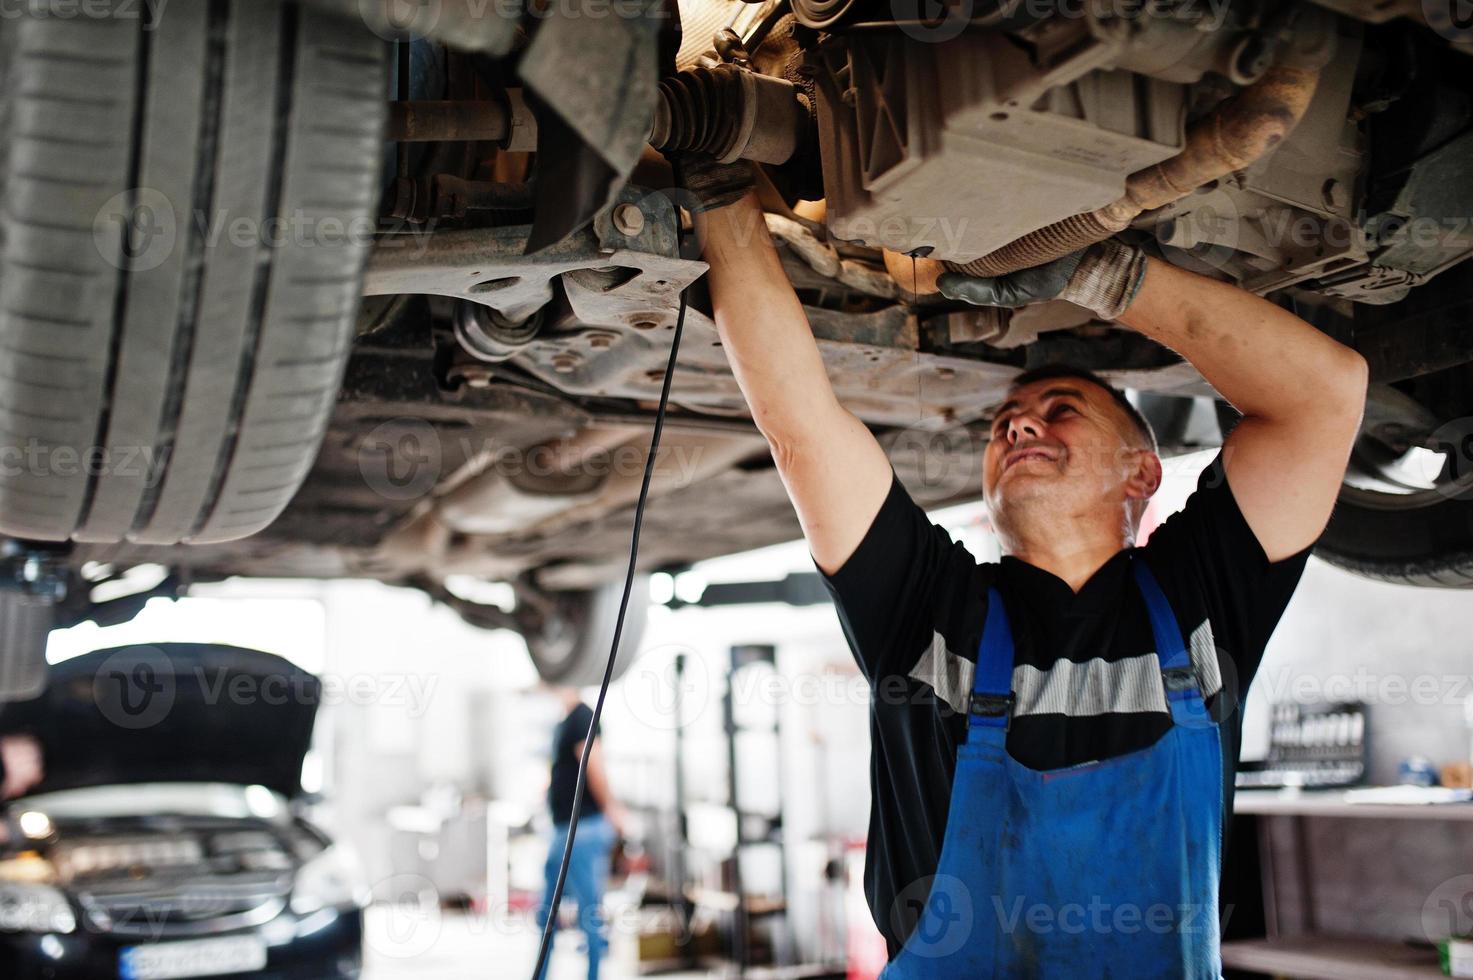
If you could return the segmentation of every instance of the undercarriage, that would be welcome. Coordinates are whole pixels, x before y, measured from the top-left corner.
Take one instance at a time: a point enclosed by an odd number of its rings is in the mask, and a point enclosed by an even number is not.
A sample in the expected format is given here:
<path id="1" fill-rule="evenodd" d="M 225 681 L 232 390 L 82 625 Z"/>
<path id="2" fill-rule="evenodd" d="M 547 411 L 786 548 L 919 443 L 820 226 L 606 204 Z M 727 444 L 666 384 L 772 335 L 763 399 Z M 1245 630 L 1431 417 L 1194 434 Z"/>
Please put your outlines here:
<path id="1" fill-rule="evenodd" d="M 147 597 L 230 576 L 365 577 L 423 589 L 479 625 L 517 629 L 548 662 L 576 662 L 575 640 L 622 569 L 652 415 L 684 294 L 684 336 L 641 554 L 641 570 L 654 572 L 798 537 L 799 526 L 722 353 L 701 278 L 705 269 L 666 156 L 692 150 L 756 163 L 766 225 L 801 300 L 840 400 L 876 432 L 913 497 L 928 507 L 977 499 L 989 416 L 1018 371 L 1060 361 L 1094 370 L 1135 395 L 1170 455 L 1218 445 L 1234 413 L 1191 366 L 1158 344 L 1060 301 L 1016 311 L 969 308 L 940 297 L 934 279 L 948 268 L 993 275 L 1030 267 L 1114 235 L 1172 263 L 1265 295 L 1364 353 L 1373 368 L 1368 421 L 1321 555 L 1360 573 L 1417 584 L 1473 586 L 1469 441 L 1473 227 L 1473 79 L 1469 30 L 1430 20 L 1421 4 L 1216 2 L 998 3 L 927 11 L 848 0 L 631 6 L 631 16 L 479 18 L 447 0 L 432 21 L 399 5 L 315 0 L 312 16 L 366 15 L 355 27 L 393 38 L 380 105 L 386 139 L 367 213 L 374 225 L 353 287 L 364 298 L 338 349 L 340 385 L 320 411 L 320 449 L 272 516 L 255 533 L 159 536 L 158 493 L 139 491 L 155 510 L 110 534 L 29 520 L 21 502 L 45 482 L 0 489 L 15 597 L 56 599 L 56 622 L 124 619 Z M 165 569 L 158 585 L 105 605 L 95 591 L 143 564 Z M 514 607 L 475 602 L 465 582 L 513 582 Z"/>

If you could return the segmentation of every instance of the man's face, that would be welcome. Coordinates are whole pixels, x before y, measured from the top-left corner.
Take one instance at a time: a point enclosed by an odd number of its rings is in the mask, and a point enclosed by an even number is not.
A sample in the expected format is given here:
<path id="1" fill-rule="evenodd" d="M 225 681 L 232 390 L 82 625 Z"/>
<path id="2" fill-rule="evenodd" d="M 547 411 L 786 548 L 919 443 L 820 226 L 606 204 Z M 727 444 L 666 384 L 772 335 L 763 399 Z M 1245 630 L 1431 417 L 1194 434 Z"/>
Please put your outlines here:
<path id="1" fill-rule="evenodd" d="M 1000 532 L 1019 531 L 1021 522 L 1079 514 L 1101 507 L 1128 520 L 1131 501 L 1148 499 L 1159 480 L 1159 464 L 1136 433 L 1132 422 L 1108 391 L 1083 379 L 1064 377 L 1031 382 L 1013 389 L 996 415 L 984 460 L 984 494 Z M 1155 479 L 1148 475 L 1154 465 Z"/>

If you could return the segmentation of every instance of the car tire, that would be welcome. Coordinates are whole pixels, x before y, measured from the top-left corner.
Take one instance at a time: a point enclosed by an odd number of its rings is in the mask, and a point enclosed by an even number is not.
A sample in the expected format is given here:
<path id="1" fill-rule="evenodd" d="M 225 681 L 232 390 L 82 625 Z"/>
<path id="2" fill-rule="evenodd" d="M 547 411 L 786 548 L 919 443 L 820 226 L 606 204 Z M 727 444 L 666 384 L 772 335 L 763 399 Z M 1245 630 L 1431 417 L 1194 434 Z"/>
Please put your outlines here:
<path id="1" fill-rule="evenodd" d="M 1346 483 L 1342 488 L 1328 525 L 1313 549 L 1316 556 L 1331 564 L 1365 578 L 1420 587 L 1473 588 L 1473 501 L 1458 496 L 1442 498 L 1401 499 L 1394 495 L 1371 493 Z M 1224 441 L 1241 416 L 1225 402 L 1217 402 L 1218 418 Z"/>
<path id="2" fill-rule="evenodd" d="M 618 581 L 591 591 L 554 593 L 550 597 L 558 612 L 541 631 L 524 635 L 532 662 L 542 680 L 550 684 L 574 687 L 598 686 L 606 669 L 619 609 L 623 583 Z M 615 681 L 623 674 L 639 650 L 647 620 L 650 598 L 649 578 L 637 575 L 631 592 L 613 674 Z"/>
<path id="3" fill-rule="evenodd" d="M 120 0 L 64 19 L 27 4 L 0 25 L 0 329 L 0 443 L 15 450 L 0 472 L 0 533 L 33 540 L 170 545 L 234 540 L 265 528 L 285 508 L 314 462 L 346 363 L 379 192 L 387 60 L 385 43 L 360 25 L 282 0 L 177 0 L 164 6 Z"/>
<path id="4" fill-rule="evenodd" d="M 1369 391 L 1362 425 L 1332 517 L 1316 548 L 1316 554 L 1332 564 L 1371 579 L 1422 587 L 1473 589 L 1473 418 L 1468 401 L 1473 365 L 1463 365 L 1392 384 L 1373 384 Z"/>
<path id="5" fill-rule="evenodd" d="M 1417 508 L 1392 508 L 1369 505 L 1342 493 L 1330 522 L 1316 547 L 1315 554 L 1334 565 L 1368 578 L 1412 586 L 1466 589 L 1473 588 L 1473 501 L 1452 499 Z"/>

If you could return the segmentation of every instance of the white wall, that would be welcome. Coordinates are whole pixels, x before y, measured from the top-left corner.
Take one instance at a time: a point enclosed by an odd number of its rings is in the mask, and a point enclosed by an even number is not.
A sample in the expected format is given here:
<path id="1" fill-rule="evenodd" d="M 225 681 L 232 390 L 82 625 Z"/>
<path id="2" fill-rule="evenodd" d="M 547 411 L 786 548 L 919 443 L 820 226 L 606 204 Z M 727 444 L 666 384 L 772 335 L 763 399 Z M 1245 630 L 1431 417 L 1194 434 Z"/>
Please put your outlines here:
<path id="1" fill-rule="evenodd" d="M 391 873 L 391 834 L 386 817 L 391 808 L 418 804 L 426 791 L 437 785 L 453 784 L 466 794 L 500 798 L 532 812 L 540 807 L 546 779 L 545 768 L 530 762 L 548 724 L 545 700 L 524 696 L 537 682 L 522 641 L 506 633 L 490 633 L 467 626 L 446 608 L 433 606 L 422 594 L 363 582 L 338 582 L 322 587 L 328 627 L 326 671 L 339 680 L 345 693 L 321 718 L 319 736 L 332 742 L 329 793 L 339 833 L 354 842 L 376 879 Z"/>
<path id="2" fill-rule="evenodd" d="M 1473 594 L 1457 590 L 1423 589 L 1365 580 L 1312 558 L 1300 586 L 1272 640 L 1249 696 L 1245 722 L 1245 754 L 1267 743 L 1267 701 L 1363 700 L 1369 703 L 1368 734 L 1372 783 L 1395 783 L 1397 763 L 1409 755 L 1425 755 L 1438 764 L 1469 756 L 1469 733 L 1464 724 L 1464 700 L 1473 696 Z"/>

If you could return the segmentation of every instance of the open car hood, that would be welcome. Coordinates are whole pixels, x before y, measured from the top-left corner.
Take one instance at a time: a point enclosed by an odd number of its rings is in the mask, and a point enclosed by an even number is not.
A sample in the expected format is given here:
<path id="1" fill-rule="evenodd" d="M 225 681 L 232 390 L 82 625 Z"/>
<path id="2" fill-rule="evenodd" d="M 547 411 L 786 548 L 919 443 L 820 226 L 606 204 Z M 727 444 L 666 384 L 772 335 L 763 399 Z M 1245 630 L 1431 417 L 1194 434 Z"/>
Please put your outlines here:
<path id="1" fill-rule="evenodd" d="M 46 691 L 34 700 L 4 706 L 0 713 L 0 731 L 34 733 L 42 747 L 46 777 L 33 793 L 126 783 L 204 782 L 261 785 L 291 798 L 301 793 L 300 775 L 322 693 L 319 679 L 278 656 L 220 644 L 162 643 L 135 645 L 98 651 L 50 666 Z"/>

